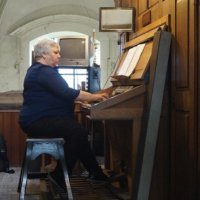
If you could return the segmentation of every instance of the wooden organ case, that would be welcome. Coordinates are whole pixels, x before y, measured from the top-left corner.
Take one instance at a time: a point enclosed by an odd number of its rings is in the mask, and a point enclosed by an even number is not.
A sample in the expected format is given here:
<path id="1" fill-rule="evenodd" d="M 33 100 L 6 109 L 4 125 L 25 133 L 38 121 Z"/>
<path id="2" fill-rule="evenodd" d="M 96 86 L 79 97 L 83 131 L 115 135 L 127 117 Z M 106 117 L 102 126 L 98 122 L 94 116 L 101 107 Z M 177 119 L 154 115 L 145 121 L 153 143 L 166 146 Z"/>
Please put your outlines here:
<path id="1" fill-rule="evenodd" d="M 156 144 L 158 133 L 159 121 L 162 107 L 162 103 L 170 49 L 171 35 L 167 30 L 169 17 L 167 16 L 149 25 L 139 32 L 135 34 L 134 38 L 125 44 L 124 50 L 117 63 L 111 80 L 113 86 L 100 92 L 105 91 L 109 92 L 110 98 L 105 101 L 91 105 L 82 105 L 82 112 L 89 117 L 93 123 L 99 120 L 103 122 L 104 129 L 105 149 L 104 153 L 105 159 L 105 168 L 114 174 L 113 179 L 113 186 L 122 189 L 125 193 L 118 193 L 121 199 L 148 200 L 149 198 L 150 189 Z M 138 56 L 137 52 L 139 45 L 143 46 Z M 136 66 L 129 68 L 127 67 L 127 63 Z M 139 61 L 134 63 L 134 59 Z M 128 69 L 123 70 L 124 66 Z M 132 48 L 132 53 L 129 52 Z"/>

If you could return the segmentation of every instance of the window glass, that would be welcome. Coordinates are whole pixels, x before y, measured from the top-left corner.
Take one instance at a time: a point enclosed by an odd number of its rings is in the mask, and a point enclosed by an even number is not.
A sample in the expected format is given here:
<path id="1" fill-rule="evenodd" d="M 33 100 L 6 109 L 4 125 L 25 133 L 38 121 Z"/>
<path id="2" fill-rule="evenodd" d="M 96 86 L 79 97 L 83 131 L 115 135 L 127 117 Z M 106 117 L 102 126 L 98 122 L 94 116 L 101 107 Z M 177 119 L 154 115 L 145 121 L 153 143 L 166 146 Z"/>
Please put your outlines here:
<path id="1" fill-rule="evenodd" d="M 67 68 L 61 68 L 58 70 L 61 75 L 65 80 L 68 83 L 69 87 L 76 89 L 81 89 L 88 90 L 88 84 L 87 86 L 88 80 L 88 72 L 86 68 L 69 68 L 65 67 Z"/>
<path id="2" fill-rule="evenodd" d="M 73 75 L 62 75 L 62 76 L 64 79 L 68 84 L 70 88 L 74 88 L 74 82 Z"/>
<path id="3" fill-rule="evenodd" d="M 73 74 L 74 73 L 74 69 L 66 68 L 60 68 L 59 71 L 60 74 Z"/>
<path id="4" fill-rule="evenodd" d="M 75 89 L 80 89 L 87 90 L 88 86 L 87 88 L 87 77 L 88 79 L 87 75 L 76 75 L 75 78 Z"/>
<path id="5" fill-rule="evenodd" d="M 75 74 L 87 74 L 87 69 L 75 69 Z"/>

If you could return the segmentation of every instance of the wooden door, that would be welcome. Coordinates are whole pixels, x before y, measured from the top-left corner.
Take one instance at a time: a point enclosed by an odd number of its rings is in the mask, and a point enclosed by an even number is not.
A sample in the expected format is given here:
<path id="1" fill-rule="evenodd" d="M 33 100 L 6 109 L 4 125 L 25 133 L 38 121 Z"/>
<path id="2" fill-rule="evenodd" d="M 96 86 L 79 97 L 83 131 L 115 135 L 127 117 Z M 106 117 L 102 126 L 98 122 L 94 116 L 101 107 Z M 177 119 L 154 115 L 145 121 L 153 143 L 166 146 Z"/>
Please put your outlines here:
<path id="1" fill-rule="evenodd" d="M 175 200 L 179 199 L 184 200 L 195 200 L 197 196 L 197 159 L 196 155 L 197 149 L 197 127 L 196 123 L 197 117 L 197 105 L 196 98 L 197 92 L 196 88 L 197 78 L 197 71 L 195 53 L 195 46 L 197 42 L 195 21 L 196 15 L 195 8 L 196 10 L 195 0 L 187 1 L 189 0 L 182 0 L 178 1 L 170 1 L 171 23 L 171 30 L 174 37 L 172 48 L 171 73 L 172 73 L 171 80 L 172 91 L 171 96 L 172 107 L 171 108 L 171 160 L 170 167 L 171 165 L 170 174 L 170 200 Z"/>

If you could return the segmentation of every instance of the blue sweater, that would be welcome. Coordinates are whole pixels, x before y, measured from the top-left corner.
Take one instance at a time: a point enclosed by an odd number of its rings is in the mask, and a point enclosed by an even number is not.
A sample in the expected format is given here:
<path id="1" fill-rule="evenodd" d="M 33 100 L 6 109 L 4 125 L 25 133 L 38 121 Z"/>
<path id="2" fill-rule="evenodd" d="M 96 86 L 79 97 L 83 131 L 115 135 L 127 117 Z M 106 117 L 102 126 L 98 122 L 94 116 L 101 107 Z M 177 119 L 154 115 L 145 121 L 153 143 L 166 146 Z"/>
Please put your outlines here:
<path id="1" fill-rule="evenodd" d="M 26 126 L 39 119 L 44 117 L 65 116 L 63 117 L 74 118 L 74 101 L 81 91 L 70 88 L 66 82 L 58 72 L 56 67 L 52 67 L 38 63 L 34 63 L 28 70 L 24 82 L 24 89 L 23 94 L 24 100 L 22 108 L 20 112 L 19 122 L 22 126 Z"/>

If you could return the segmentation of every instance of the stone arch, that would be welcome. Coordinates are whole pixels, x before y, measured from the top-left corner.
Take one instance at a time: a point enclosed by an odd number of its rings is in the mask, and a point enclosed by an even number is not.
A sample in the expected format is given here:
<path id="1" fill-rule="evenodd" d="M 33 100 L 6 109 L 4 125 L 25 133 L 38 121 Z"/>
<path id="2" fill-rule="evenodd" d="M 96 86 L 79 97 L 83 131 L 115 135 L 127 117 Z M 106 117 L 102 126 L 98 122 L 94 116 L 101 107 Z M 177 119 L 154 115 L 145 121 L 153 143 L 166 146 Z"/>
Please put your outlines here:
<path id="1" fill-rule="evenodd" d="M 29 67 L 29 42 L 34 39 L 42 35 L 60 31 L 68 31 L 79 32 L 87 35 L 91 35 L 94 29 L 98 30 L 99 25 L 98 20 L 94 20 L 94 19 L 83 16 L 73 15 L 55 15 L 51 16 L 46 16 L 29 22 L 15 29 L 9 33 L 11 37 L 16 37 L 18 42 L 19 54 L 17 60 L 20 76 L 20 84 L 22 88 L 23 81 L 28 65 Z M 107 78 L 110 74 L 112 69 L 111 62 L 115 61 L 117 57 L 117 33 L 102 33 L 97 31 L 96 34 L 97 40 L 99 40 L 101 44 L 101 52 L 102 74 L 102 85 L 106 82 Z"/>

